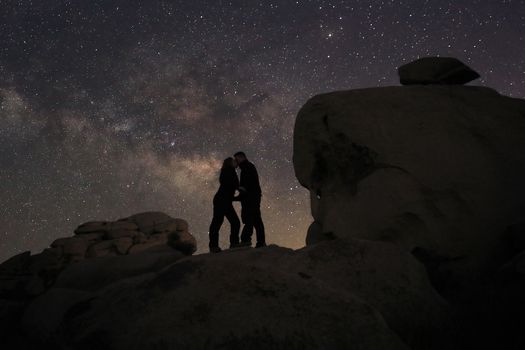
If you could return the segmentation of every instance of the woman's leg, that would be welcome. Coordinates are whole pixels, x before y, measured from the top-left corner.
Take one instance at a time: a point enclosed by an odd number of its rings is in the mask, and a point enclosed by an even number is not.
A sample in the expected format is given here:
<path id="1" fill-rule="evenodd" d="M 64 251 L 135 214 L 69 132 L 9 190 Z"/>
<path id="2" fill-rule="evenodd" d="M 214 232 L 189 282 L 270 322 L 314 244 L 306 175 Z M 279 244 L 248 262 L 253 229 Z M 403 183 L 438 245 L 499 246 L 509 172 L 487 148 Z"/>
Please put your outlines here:
<path id="1" fill-rule="evenodd" d="M 237 214 L 231 202 L 230 205 L 226 208 L 225 215 L 228 220 L 230 224 L 231 229 L 230 238 L 230 245 L 235 245 L 239 244 L 239 240 L 240 222 Z"/>
<path id="2" fill-rule="evenodd" d="M 219 232 L 221 227 L 224 220 L 224 208 L 218 203 L 214 200 L 213 217 L 209 230 L 209 240 L 210 238 L 209 246 L 210 248 L 219 246 Z"/>

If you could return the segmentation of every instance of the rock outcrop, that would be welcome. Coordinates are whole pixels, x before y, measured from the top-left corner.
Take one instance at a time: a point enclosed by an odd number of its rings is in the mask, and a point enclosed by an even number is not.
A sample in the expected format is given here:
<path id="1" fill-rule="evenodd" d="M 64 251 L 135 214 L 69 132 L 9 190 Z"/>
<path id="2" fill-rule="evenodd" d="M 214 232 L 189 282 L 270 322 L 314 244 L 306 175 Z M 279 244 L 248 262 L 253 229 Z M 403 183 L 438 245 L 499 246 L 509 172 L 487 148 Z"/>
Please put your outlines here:
<path id="1" fill-rule="evenodd" d="M 348 239 L 388 242 L 419 260 L 425 267 L 432 284 L 448 303 L 452 317 L 443 343 L 432 341 L 433 348 L 457 348 L 479 346 L 483 348 L 506 347 L 519 348 L 525 345 L 525 338 L 514 326 L 524 322 L 525 306 L 525 181 L 525 101 L 503 96 L 486 87 L 460 86 L 479 76 L 456 59 L 427 58 L 401 67 L 399 71 L 402 83 L 412 86 L 377 88 L 334 92 L 313 97 L 299 112 L 294 130 L 294 166 L 297 178 L 310 191 L 312 222 L 305 240 L 308 246 Z M 410 336 L 398 327 L 402 322 L 389 323 L 406 340 Z"/>
<path id="2" fill-rule="evenodd" d="M 28 252 L 17 255 L 0 265 L 0 296 L 33 297 L 45 292 L 55 281 L 59 273 L 69 266 L 87 259 L 134 254 L 157 247 L 165 247 L 178 251 L 183 254 L 190 255 L 196 251 L 196 240 L 188 231 L 188 223 L 181 219 L 175 219 L 166 214 L 159 212 L 148 212 L 138 214 L 112 222 L 106 221 L 96 221 L 84 223 L 77 228 L 74 236 L 56 239 L 46 250 L 33 256 Z"/>
<path id="3" fill-rule="evenodd" d="M 313 223 L 308 234 L 307 243 L 338 237 L 347 237 L 394 242 L 408 252 L 416 251 L 426 258 L 442 260 L 442 274 L 451 274 L 459 282 L 488 271 L 501 259 L 505 259 L 508 246 L 504 235 L 505 229 L 525 215 L 525 155 L 525 101 L 502 96 L 489 88 L 429 85 L 425 86 L 393 87 L 334 92 L 317 96 L 308 101 L 297 117 L 294 136 L 294 167 L 299 182 L 310 190 Z"/>
<path id="4" fill-rule="evenodd" d="M 408 345 L 428 343 L 428 339 L 422 336 L 446 324 L 448 304 L 434 291 L 421 264 L 409 254 L 404 253 L 389 243 L 351 240 L 327 242 L 296 251 L 272 246 L 258 250 L 241 249 L 166 261 L 161 265 L 144 261 L 146 256 L 105 257 L 72 265 L 60 275 L 55 286 L 29 304 L 22 319 L 24 329 L 36 332 L 40 340 L 61 347 L 80 349 L 219 348 L 282 349 L 287 348 L 316 349 L 323 348 L 408 349 Z M 158 263 L 169 256 L 166 251 L 147 254 Z"/>

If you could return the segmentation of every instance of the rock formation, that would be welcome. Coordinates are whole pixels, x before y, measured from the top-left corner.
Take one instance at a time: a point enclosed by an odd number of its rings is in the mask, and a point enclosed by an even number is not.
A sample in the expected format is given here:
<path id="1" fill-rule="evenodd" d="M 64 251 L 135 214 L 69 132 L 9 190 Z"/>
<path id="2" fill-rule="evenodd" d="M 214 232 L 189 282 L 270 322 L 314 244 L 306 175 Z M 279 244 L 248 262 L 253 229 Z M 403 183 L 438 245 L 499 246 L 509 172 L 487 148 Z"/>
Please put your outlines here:
<path id="1" fill-rule="evenodd" d="M 423 85 L 334 92 L 314 97 L 299 112 L 294 133 L 294 165 L 298 180 L 310 191 L 313 222 L 308 231 L 306 247 L 297 251 L 273 246 L 258 249 L 238 248 L 215 254 L 192 255 L 196 246 L 185 221 L 160 213 L 143 213 L 113 222 L 88 222 L 76 228 L 74 236 L 57 240 L 39 255 L 21 254 L 0 265 L 0 329 L 3 348 L 110 349 L 403 349 L 524 348 L 525 337 L 520 327 L 525 321 L 525 155 L 525 101 L 504 97 L 487 88 L 451 86 L 465 81 L 465 67 L 447 66 L 443 60 L 417 62 L 410 79 Z M 429 70 L 422 69 L 430 62 L 444 63 Z"/>
<path id="2" fill-rule="evenodd" d="M 75 235 L 71 237 L 60 238 L 51 243 L 50 247 L 38 254 L 32 255 L 28 252 L 17 255 L 0 265 L 0 295 L 33 296 L 41 294 L 54 283 L 59 273 L 72 264 L 83 260 L 101 257 L 134 254 L 157 247 L 168 246 L 184 254 L 191 255 L 196 251 L 196 240 L 188 231 L 188 223 L 181 219 L 175 219 L 161 212 L 147 212 L 138 214 L 112 222 L 104 221 L 95 221 L 82 224 L 74 231 Z"/>
<path id="3" fill-rule="evenodd" d="M 406 344 L 419 344 L 426 341 L 420 337 L 445 323 L 448 305 L 433 289 L 422 266 L 409 254 L 404 253 L 391 244 L 355 240 L 323 243 L 297 251 L 272 246 L 256 250 L 242 249 L 226 251 L 219 255 L 200 255 L 183 259 L 162 249 L 135 256 L 109 257 L 83 261 L 66 268 L 48 292 L 31 301 L 24 313 L 20 324 L 45 342 L 78 349 L 221 348 L 279 349 L 290 348 L 346 348 L 358 345 L 367 349 L 407 349 Z"/>
<path id="4" fill-rule="evenodd" d="M 335 92 L 312 97 L 300 111 L 296 121 L 294 137 L 294 164 L 297 178 L 310 192 L 313 222 L 307 237 L 307 244 L 336 237 L 347 237 L 394 242 L 409 252 L 415 251 L 428 258 L 441 257 L 444 263 L 442 267 L 461 281 L 486 271 L 505 258 L 508 247 L 504 234 L 507 227 L 524 217 L 525 199 L 525 101 L 502 96 L 489 88 L 443 85 L 392 87 Z"/>

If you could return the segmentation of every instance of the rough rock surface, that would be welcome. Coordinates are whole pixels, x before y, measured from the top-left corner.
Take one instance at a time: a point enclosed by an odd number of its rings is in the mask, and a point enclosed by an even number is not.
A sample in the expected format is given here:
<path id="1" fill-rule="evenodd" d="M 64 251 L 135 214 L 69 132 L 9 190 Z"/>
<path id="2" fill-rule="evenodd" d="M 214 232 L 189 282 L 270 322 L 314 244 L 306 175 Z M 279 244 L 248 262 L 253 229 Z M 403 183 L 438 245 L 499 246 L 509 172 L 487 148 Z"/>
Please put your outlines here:
<path id="1" fill-rule="evenodd" d="M 525 179 L 525 101 L 503 97 L 487 88 L 431 85 L 336 92 L 315 97 L 304 106 L 297 119 L 294 140 L 294 164 L 298 180 L 310 190 L 313 222 L 308 231 L 306 247 L 297 251 L 273 246 L 258 249 L 244 248 L 228 250 L 221 253 L 192 256 L 196 245 L 186 222 L 157 212 L 139 214 L 114 222 L 90 222 L 78 227 L 75 236 L 57 240 L 39 255 L 19 254 L 0 265 L 0 337 L 3 349 L 53 348 L 58 349 L 296 349 L 525 349 L 525 240 L 524 235 Z"/>
<path id="2" fill-rule="evenodd" d="M 480 77 L 478 73 L 457 59 L 450 57 L 425 57 L 402 66 L 398 70 L 401 84 L 406 85 L 423 85 L 434 84 L 457 85 L 462 85 L 467 83 Z"/>
<path id="3" fill-rule="evenodd" d="M 53 287 L 82 290 L 87 291 L 95 291 L 119 280 L 139 275 L 157 271 L 167 265 L 181 259 L 184 255 L 180 252 L 174 250 L 167 246 L 158 245 L 147 250 L 133 254 L 122 256 L 109 256 L 96 259 L 88 259 L 69 266 L 59 274 Z"/>
<path id="4" fill-rule="evenodd" d="M 351 240 L 334 240 L 296 251 L 272 246 L 262 249 L 241 249 L 171 260 L 169 251 L 160 250 L 134 255 L 87 260 L 72 265 L 60 275 L 54 287 L 28 305 L 21 322 L 25 330 L 38 330 L 38 340 L 60 347 L 118 349 L 158 348 L 162 349 L 183 348 L 317 349 L 323 348 L 403 349 L 429 343 L 429 330 L 435 330 L 447 323 L 448 305 L 432 288 L 423 266 L 413 257 L 389 243 Z M 49 312 L 56 308 L 58 314 Z"/>
<path id="5" fill-rule="evenodd" d="M 68 267 L 87 259 L 133 254 L 150 250 L 158 247 L 162 249 L 175 250 L 187 255 L 193 254 L 196 250 L 196 240 L 188 231 L 188 224 L 185 220 L 173 218 L 166 214 L 159 212 L 145 212 L 112 222 L 104 221 L 94 221 L 85 223 L 76 228 L 74 236 L 56 239 L 51 245 L 40 254 L 32 255 L 28 252 L 23 253 L 12 258 L 0 265 L 0 297 L 15 295 L 22 297 L 39 295 L 52 285 L 60 272 Z M 116 262 L 117 266 L 127 261 L 123 259 Z"/>
<path id="6" fill-rule="evenodd" d="M 452 274 L 460 284 L 495 266 L 496 262 L 505 258 L 506 244 L 503 236 L 507 227 L 523 217 L 525 205 L 525 136 L 525 101 L 502 96 L 489 88 L 454 86 L 410 86 L 344 91 L 320 95 L 310 99 L 297 115 L 294 137 L 294 164 L 296 175 L 302 185 L 310 189 L 312 214 L 315 223 L 307 240 L 310 244 L 326 238 L 348 237 L 395 242 L 409 252 L 414 251 L 427 263 L 440 262 L 440 276 Z"/>

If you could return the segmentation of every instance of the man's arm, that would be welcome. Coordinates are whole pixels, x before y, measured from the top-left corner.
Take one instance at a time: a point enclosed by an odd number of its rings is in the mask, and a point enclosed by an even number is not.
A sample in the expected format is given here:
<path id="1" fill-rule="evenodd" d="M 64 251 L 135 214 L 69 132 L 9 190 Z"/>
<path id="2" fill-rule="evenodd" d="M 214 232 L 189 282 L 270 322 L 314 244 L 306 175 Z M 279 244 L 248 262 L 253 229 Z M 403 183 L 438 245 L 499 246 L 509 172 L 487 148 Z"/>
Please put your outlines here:
<path id="1" fill-rule="evenodd" d="M 244 187 L 240 187 L 238 188 L 239 194 L 235 196 L 234 195 L 233 201 L 241 201 L 245 195 L 246 193 L 246 189 Z"/>
<path id="2" fill-rule="evenodd" d="M 254 165 L 250 163 L 250 166 L 246 168 L 246 173 L 245 171 L 246 179 L 247 191 L 251 192 L 250 193 L 255 191 L 257 187 L 258 183 L 258 176 L 257 171 Z"/>
<path id="3" fill-rule="evenodd" d="M 250 190 L 251 194 L 261 194 L 261 190 L 260 186 L 258 173 L 256 167 L 252 164 L 250 171 L 250 179 L 249 177 Z"/>

